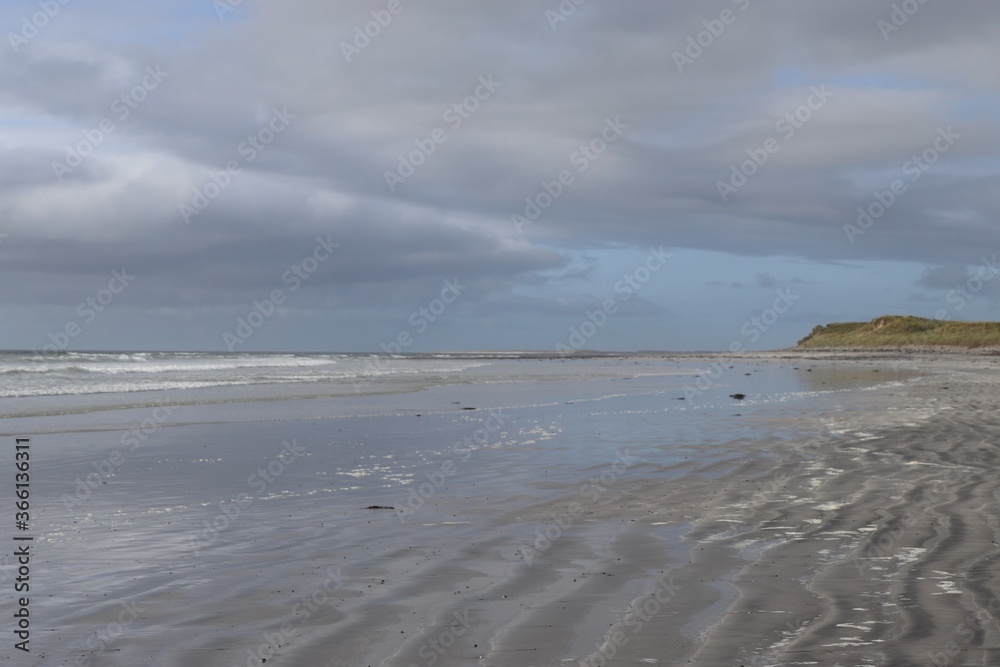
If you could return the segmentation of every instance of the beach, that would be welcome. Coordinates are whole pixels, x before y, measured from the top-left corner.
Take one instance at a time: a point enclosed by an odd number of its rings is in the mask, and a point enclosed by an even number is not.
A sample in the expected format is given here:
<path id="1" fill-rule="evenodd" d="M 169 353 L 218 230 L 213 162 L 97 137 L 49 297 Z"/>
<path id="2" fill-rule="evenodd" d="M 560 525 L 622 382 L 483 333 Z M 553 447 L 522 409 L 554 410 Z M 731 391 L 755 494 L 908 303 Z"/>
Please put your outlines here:
<path id="1" fill-rule="evenodd" d="M 775 352 L 739 355 L 606 355 L 587 358 L 452 356 L 366 362 L 368 373 L 346 372 L 362 362 L 346 358 L 282 358 L 286 370 L 243 385 L 151 386 L 145 391 L 58 394 L 35 382 L 31 395 L 2 398 L 0 427 L 12 469 L 15 437 L 31 440 L 30 653 L 17 649 L 12 631 L 0 648 L 5 663 L 33 665 L 380 665 L 511 665 L 980 665 L 1000 662 L 1000 579 L 992 564 L 1000 553 L 995 439 L 1000 432 L 997 357 L 966 354 Z M 97 357 L 71 366 L 124 378 L 151 361 L 132 357 L 110 364 Z M 0 572 L 6 609 L 15 612 L 17 568 L 13 549 L 6 549 Z M 206 374 L 227 374 L 232 360 L 194 360 Z M 0 484 L 0 504 L 9 509 L 15 496 L 11 477 Z M 9 546 L 16 534 L 12 509 L 0 535 Z M 279 363 L 238 357 L 241 367 Z"/>

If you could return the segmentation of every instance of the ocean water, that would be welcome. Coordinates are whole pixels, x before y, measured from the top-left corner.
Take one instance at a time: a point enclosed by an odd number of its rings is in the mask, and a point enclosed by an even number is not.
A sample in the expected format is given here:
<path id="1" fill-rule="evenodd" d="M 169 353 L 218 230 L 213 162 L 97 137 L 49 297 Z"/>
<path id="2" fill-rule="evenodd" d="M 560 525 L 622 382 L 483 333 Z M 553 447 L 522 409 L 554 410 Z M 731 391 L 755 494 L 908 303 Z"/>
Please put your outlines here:
<path id="1" fill-rule="evenodd" d="M 467 437 L 498 413 L 504 423 L 484 442 L 474 444 L 476 452 L 494 448 L 513 461 L 511 450 L 532 451 L 532 465 L 543 464 L 571 476 L 587 465 L 599 465 L 615 447 L 626 447 L 665 466 L 687 461 L 706 464 L 741 454 L 737 448 L 711 449 L 737 440 L 777 442 L 808 437 L 817 424 L 802 417 L 864 409 L 865 394 L 906 381 L 906 375 L 872 367 L 868 370 L 795 362 L 737 362 L 718 357 L 599 356 L 573 359 L 528 355 L 447 354 L 399 356 L 331 354 L 87 353 L 46 354 L 0 353 L 0 435 L 67 434 L 49 451 L 61 453 L 85 445 L 96 450 L 151 440 L 164 443 L 199 424 L 223 430 L 222 441 L 237 431 L 280 442 L 282 432 L 350 433 L 342 458 L 354 461 L 363 449 L 384 462 L 370 472 L 332 458 L 330 474 L 347 476 L 355 482 L 325 492 L 410 484 L 415 478 L 409 472 L 443 457 L 461 455 L 470 448 Z"/>
<path id="2" fill-rule="evenodd" d="M 662 401 L 686 399 L 686 404 L 663 403 L 683 411 L 696 406 L 708 411 L 734 405 L 728 393 L 746 393 L 745 406 L 778 405 L 794 402 L 817 402 L 841 392 L 902 380 L 906 374 L 846 372 L 827 366 L 791 362 L 784 364 L 731 361 L 720 357 L 621 355 L 567 358 L 530 354 L 479 354 L 467 353 L 422 355 L 215 353 L 179 352 L 67 352 L 51 354 L 28 352 L 0 352 L 0 418 L 78 414 L 162 405 L 226 405 L 317 398 L 344 398 L 330 407 L 335 414 L 347 416 L 358 410 L 394 411 L 385 402 L 370 398 L 365 409 L 346 397 L 412 393 L 429 387 L 453 385 L 481 386 L 521 383 L 532 405 L 546 405 L 545 395 L 561 383 L 573 388 L 567 395 L 603 400 L 625 396 L 640 412 Z M 634 382 L 610 394 L 600 382 Z M 280 418 L 290 406 L 281 404 L 271 415 Z M 420 407 L 420 399 L 402 401 Z"/>
<path id="3" fill-rule="evenodd" d="M 386 358 L 370 355 L 324 354 L 226 354 L 183 352 L 68 352 L 57 354 L 45 354 L 18 352 L 0 352 L 0 397 L 48 396 L 195 389 L 209 387 L 236 387 L 261 384 L 303 383 L 456 372 L 477 364 L 448 359 L 422 358 L 417 361 L 406 358 Z"/>
<path id="4" fill-rule="evenodd" d="M 616 355 L 569 359 L 529 355 L 434 355 L 401 357 L 323 354 L 73 353 L 56 355 L 0 354 L 0 435 L 32 439 L 32 528 L 45 566 L 38 571 L 36 618 L 54 631 L 37 637 L 47 656 L 39 665 L 64 664 L 93 644 L 94 625 L 115 621 L 118 600 L 137 600 L 146 610 L 121 638 L 96 654 L 93 664 L 245 664 L 246 649 L 287 617 L 295 597 L 315 586 L 317 568 L 340 565 L 352 590 L 386 597 L 357 598 L 365 609 L 392 611 L 420 570 L 397 570 L 415 565 L 436 572 L 464 571 L 475 558 L 483 572 L 515 572 L 517 553 L 550 521 L 536 510 L 568 495 L 586 505 L 613 502 L 635 482 L 721 476 L 748 456 L 759 456 L 775 443 L 807 440 L 830 416 L 866 409 L 870 397 L 908 380 L 882 367 L 841 367 L 801 361 L 736 361 L 720 357 Z M 626 522 L 580 519 L 567 539 L 604 544 L 630 527 Z M 430 622 L 443 600 L 458 595 L 449 585 L 390 634 L 410 636 Z M 323 632 L 340 632 L 354 603 L 347 599 L 329 603 Z M 665 552 L 684 548 L 681 526 L 661 526 Z M 0 558 L 0 583 L 11 579 L 17 564 Z M 10 483 L 0 481 L 0 496 L 11 497 Z M 368 505 L 392 506 L 395 511 L 369 512 Z M 403 587 L 375 593 L 387 581 Z"/>

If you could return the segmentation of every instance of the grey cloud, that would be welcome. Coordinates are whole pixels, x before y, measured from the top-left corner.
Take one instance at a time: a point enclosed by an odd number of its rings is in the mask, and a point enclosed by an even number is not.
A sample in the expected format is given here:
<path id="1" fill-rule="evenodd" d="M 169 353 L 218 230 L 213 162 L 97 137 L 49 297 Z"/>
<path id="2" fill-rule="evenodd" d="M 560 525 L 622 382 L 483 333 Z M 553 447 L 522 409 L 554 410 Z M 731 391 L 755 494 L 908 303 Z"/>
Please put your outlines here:
<path id="1" fill-rule="evenodd" d="M 1000 126 L 984 108 L 1000 91 L 994 64 L 1000 45 L 1000 8 L 987 3 L 927 3 L 885 40 L 877 25 L 894 11 L 890 0 L 825 3 L 752 2 L 586 3 L 553 30 L 545 14 L 559 3 L 403 2 L 404 10 L 347 63 L 342 48 L 380 7 L 343 1 L 247 2 L 220 22 L 209 10 L 185 19 L 184 39 L 138 39 L 156 32 L 129 3 L 119 3 L 119 23 L 106 25 L 83 5 L 71 5 L 20 53 L 0 53 L 0 107 L 19 122 L 0 133 L 0 215 L 7 238 L 0 247 L 4 276 L 19 286 L 0 288 L 6 302 L 74 305 L 78 286 L 124 264 L 140 266 L 148 280 L 128 298 L 148 307 L 233 307 L 275 284 L 285 269 L 309 252 L 317 235 L 333 235 L 343 252 L 316 274 L 301 308 L 402 308 L 454 274 L 482 288 L 482 302 L 537 308 L 510 295 L 520 286 L 561 288 L 596 276 L 597 263 L 573 264 L 560 250 L 659 245 L 762 257 L 780 255 L 816 262 L 910 261 L 941 266 L 975 265 L 990 240 L 1000 209 L 995 182 Z M 170 76 L 76 169 L 60 183 L 49 165 L 109 113 L 111 103 L 157 64 Z M 845 229 L 902 173 L 907 159 L 932 145 L 938 128 L 954 126 L 963 136 L 852 243 Z M 716 185 L 773 136 L 781 147 L 725 202 Z M 242 172 L 186 225 L 178 209 L 232 160 Z M 736 17 L 682 73 L 673 58 L 725 8 Z M 438 128 L 447 138 L 392 192 L 384 176 Z M 778 120 L 807 101 L 811 87 L 825 85 L 834 95 L 788 138 L 776 128 Z M 573 179 L 520 233 L 510 221 L 566 170 Z M 296 118 L 250 160 L 240 144 L 263 131 L 274 108 L 287 109 Z M 446 114 L 491 75 L 501 85 L 457 126 Z M 616 117 L 629 126 L 593 159 L 580 160 L 581 151 Z M 776 278 L 764 272 L 744 284 L 771 287 Z M 919 285 L 933 290 L 943 274 L 935 269 Z M 17 26 L 19 13 L 8 7 L 0 17 Z"/>

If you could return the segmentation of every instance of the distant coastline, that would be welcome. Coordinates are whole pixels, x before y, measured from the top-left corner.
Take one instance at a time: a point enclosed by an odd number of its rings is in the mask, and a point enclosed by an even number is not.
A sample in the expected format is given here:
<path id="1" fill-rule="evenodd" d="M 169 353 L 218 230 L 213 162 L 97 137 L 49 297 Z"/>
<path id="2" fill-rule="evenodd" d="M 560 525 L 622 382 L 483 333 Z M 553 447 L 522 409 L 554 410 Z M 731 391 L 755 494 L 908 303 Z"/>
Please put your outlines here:
<path id="1" fill-rule="evenodd" d="M 1000 322 L 962 322 L 929 319 L 917 317 L 888 315 L 876 318 L 868 322 L 843 322 L 816 326 L 806 337 L 799 341 L 795 349 L 910 349 L 924 350 L 955 349 L 1000 353 Z"/>

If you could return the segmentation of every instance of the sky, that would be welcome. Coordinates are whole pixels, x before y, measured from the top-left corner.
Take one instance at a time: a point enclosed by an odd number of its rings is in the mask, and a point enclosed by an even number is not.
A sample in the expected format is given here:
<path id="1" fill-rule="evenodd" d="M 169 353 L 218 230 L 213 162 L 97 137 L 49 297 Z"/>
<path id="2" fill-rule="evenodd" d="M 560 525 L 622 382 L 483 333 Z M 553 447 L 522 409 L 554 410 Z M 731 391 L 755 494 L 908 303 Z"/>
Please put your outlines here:
<path id="1" fill-rule="evenodd" d="M 0 14 L 0 348 L 38 350 L 203 350 L 210 351 L 677 350 L 777 349 L 792 345 L 818 324 L 902 314 L 957 320 L 1000 320 L 1000 67 L 1000 3 L 932 0 L 678 0 L 510 0 L 499 2 L 388 0 L 178 0 L 163 4 L 100 0 L 2 1 Z"/>

